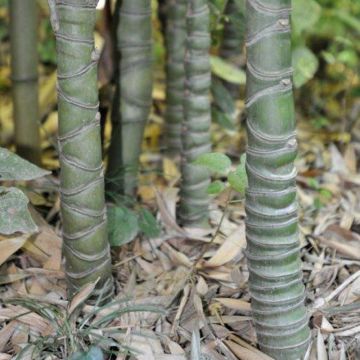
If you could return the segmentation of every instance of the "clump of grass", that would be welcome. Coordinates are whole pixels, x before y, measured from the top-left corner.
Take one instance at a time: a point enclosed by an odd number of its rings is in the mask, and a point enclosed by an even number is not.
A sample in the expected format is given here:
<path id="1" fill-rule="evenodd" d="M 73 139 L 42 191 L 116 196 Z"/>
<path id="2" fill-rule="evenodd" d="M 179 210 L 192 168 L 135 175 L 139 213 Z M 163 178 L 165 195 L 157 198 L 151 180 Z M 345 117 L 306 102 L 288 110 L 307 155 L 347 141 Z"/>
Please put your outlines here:
<path id="1" fill-rule="evenodd" d="M 59 301 L 54 304 L 36 299 L 28 298 L 13 298 L 2 301 L 3 305 L 13 305 L 22 307 L 25 311 L 12 319 L 16 319 L 31 313 L 37 314 L 49 324 L 49 330 L 44 334 L 40 335 L 30 329 L 30 340 L 15 357 L 16 360 L 26 359 L 76 359 L 89 358 L 81 355 L 92 352 L 102 352 L 108 356 L 122 354 L 133 354 L 140 351 L 128 346 L 121 340 L 128 334 L 130 325 L 127 325 L 125 316 L 131 317 L 136 313 L 140 316 L 151 313 L 157 317 L 165 314 L 165 310 L 157 304 L 146 304 L 136 303 L 130 298 L 117 299 L 101 306 L 101 294 L 94 305 L 88 305 L 84 303 L 93 294 L 85 288 L 79 291 L 71 302 Z M 141 335 L 141 330 L 137 327 L 136 335 Z"/>

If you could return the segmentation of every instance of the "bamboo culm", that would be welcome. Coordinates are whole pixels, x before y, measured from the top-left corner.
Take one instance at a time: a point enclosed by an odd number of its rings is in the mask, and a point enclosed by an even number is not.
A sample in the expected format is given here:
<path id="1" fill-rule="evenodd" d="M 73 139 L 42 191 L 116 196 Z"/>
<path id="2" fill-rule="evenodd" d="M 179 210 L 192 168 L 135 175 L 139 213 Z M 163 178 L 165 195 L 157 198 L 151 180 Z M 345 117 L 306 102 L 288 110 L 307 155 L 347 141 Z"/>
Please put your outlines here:
<path id="1" fill-rule="evenodd" d="M 187 0 L 169 0 L 167 4 L 166 48 L 167 50 L 166 76 L 166 94 L 165 137 L 168 153 L 175 156 L 180 153 L 181 145 L 181 131 L 183 115 L 183 107 L 184 85 L 185 74 L 184 63 L 186 32 L 186 22 Z"/>
<path id="2" fill-rule="evenodd" d="M 37 67 L 38 63 L 37 46 L 37 5 L 36 0 L 10 0 L 10 27 L 11 49 L 11 56 L 12 88 L 14 109 L 15 131 L 15 141 L 17 153 L 21 156 L 36 164 L 40 164 L 41 158 L 40 136 L 39 131 L 40 123 L 38 101 L 38 72 Z"/>
<path id="3" fill-rule="evenodd" d="M 244 45 L 245 35 L 245 0 L 228 0 L 225 9 L 226 23 L 225 21 L 222 40 L 219 52 L 220 56 L 234 65 L 238 67 L 241 65 L 241 53 Z M 240 87 L 238 84 L 234 84 L 224 80 L 223 83 L 235 100 L 239 97 Z"/>
<path id="4" fill-rule="evenodd" d="M 93 294 L 94 299 L 101 295 L 103 303 L 113 294 L 113 283 L 111 275 L 111 260 L 107 235 L 107 228 L 100 132 L 100 116 L 98 112 L 97 67 L 99 55 L 94 46 L 94 31 L 97 0 L 49 0 L 52 24 L 56 38 L 58 69 L 58 93 L 59 133 L 58 142 L 61 171 L 60 177 L 61 209 L 63 224 L 63 231 L 65 270 L 68 282 L 70 295 L 86 284 L 98 280 L 97 288 Z"/>
<path id="5" fill-rule="evenodd" d="M 308 317 L 304 304 L 304 291 L 299 250 L 296 190 L 296 170 L 293 163 L 297 153 L 292 85 L 290 16 L 291 8 L 291 0 L 247 0 L 247 95 L 246 104 L 248 115 L 247 123 L 248 133 L 247 161 L 246 166 L 249 184 L 246 195 L 246 213 L 247 257 L 250 276 L 249 281 L 252 309 L 259 345 L 263 351 L 278 360 L 302 359 L 309 343 Z"/>
<path id="6" fill-rule="evenodd" d="M 107 175 L 107 191 L 132 196 L 136 193 L 138 178 L 139 162 L 144 130 L 152 104 L 152 45 L 151 0 L 118 0 L 117 8 L 120 13 L 116 34 L 117 40 L 117 49 L 119 61 L 116 89 L 114 99 L 112 117 L 112 133 L 109 151 Z"/>
<path id="7" fill-rule="evenodd" d="M 210 177 L 208 171 L 202 167 L 192 163 L 198 156 L 210 152 L 211 148 L 210 137 L 210 125 L 211 121 L 209 92 L 211 84 L 211 76 L 209 54 L 210 40 L 209 25 L 209 10 L 206 0 L 190 0 L 188 3 L 186 23 L 186 32 L 187 30 L 185 57 L 185 79 L 183 107 L 184 117 L 182 125 L 181 142 L 181 171 L 182 179 L 180 189 L 180 199 L 179 216 L 182 223 L 187 226 L 197 226 L 207 223 L 209 200 L 207 193 L 207 189 L 210 182 Z"/>

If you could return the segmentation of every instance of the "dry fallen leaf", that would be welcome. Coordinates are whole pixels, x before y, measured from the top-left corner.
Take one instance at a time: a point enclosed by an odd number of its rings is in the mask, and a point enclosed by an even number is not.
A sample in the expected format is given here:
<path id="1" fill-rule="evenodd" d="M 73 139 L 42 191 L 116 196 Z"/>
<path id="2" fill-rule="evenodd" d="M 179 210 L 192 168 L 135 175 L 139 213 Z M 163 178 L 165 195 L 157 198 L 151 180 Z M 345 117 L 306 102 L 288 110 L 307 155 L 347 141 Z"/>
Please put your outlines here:
<path id="1" fill-rule="evenodd" d="M 328 358 L 325 346 L 323 335 L 322 335 L 320 330 L 318 330 L 317 337 L 317 360 L 328 360 Z"/>
<path id="2" fill-rule="evenodd" d="M 229 348 L 237 357 L 238 359 L 243 360 L 274 360 L 268 356 L 263 356 L 258 353 L 252 351 L 234 342 L 229 340 L 225 340 L 224 342 Z"/>
<path id="3" fill-rule="evenodd" d="M 250 313 L 251 311 L 251 306 L 249 302 L 240 299 L 226 298 L 215 298 L 214 300 L 219 302 L 220 303 L 224 306 L 233 310 L 236 310 L 242 313 Z"/>
<path id="4" fill-rule="evenodd" d="M 76 294 L 71 301 L 68 308 L 68 313 L 69 315 L 73 313 L 76 308 L 83 303 L 90 297 L 94 290 L 100 278 L 97 279 L 97 280 L 93 282 L 88 284 L 85 286 L 78 292 Z"/>
<path id="5" fill-rule="evenodd" d="M 9 237 L 1 236 L 0 234 L 0 266 L 7 261 L 7 259 L 23 246 L 28 239 L 29 238 L 29 234 L 25 234 L 20 236 L 14 237 Z"/>
<path id="6" fill-rule="evenodd" d="M 226 238 L 224 243 L 220 246 L 214 256 L 207 261 L 203 262 L 203 266 L 212 267 L 217 267 L 225 264 L 234 259 L 239 253 L 241 251 L 245 248 L 246 244 L 245 229 L 245 225 L 243 222 L 239 227 Z"/>

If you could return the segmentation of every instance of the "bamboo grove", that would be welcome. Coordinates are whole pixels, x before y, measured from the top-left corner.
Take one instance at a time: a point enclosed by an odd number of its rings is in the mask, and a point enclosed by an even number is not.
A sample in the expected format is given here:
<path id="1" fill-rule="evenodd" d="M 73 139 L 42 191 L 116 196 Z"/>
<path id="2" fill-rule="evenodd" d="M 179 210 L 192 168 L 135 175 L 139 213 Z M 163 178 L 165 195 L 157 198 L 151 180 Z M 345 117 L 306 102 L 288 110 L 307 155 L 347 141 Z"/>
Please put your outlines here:
<path id="1" fill-rule="evenodd" d="M 93 299 L 99 298 L 106 303 L 114 294 L 107 220 L 107 204 L 114 199 L 136 198 L 139 177 L 141 148 L 145 129 L 152 107 L 153 77 L 152 0 L 117 0 L 113 9 L 114 89 L 111 112 L 111 142 L 106 153 L 106 170 L 103 164 L 99 108 L 98 73 L 99 52 L 95 47 L 94 35 L 98 0 L 48 0 L 57 53 L 58 135 L 58 148 L 61 171 L 60 184 L 63 248 L 69 293 L 73 295 L 89 282 L 97 284 Z M 217 51 L 221 58 L 239 68 L 243 65 L 243 48 L 246 47 L 246 92 L 247 132 L 246 169 L 248 185 L 245 194 L 247 257 L 252 314 L 260 349 L 276 359 L 303 359 L 309 344 L 308 314 L 304 305 L 305 296 L 301 268 L 294 159 L 297 155 L 291 61 L 291 0 L 234 0 L 228 0 L 224 9 L 225 21 L 221 43 Z M 164 132 L 165 153 L 177 163 L 181 173 L 179 182 L 178 223 L 184 227 L 209 228 L 210 197 L 208 192 L 212 174 L 195 160 L 211 151 L 211 96 L 212 78 L 210 56 L 212 41 L 210 30 L 210 8 L 208 0 L 167 0 L 161 2 L 165 15 L 163 34 L 166 51 L 165 75 L 166 101 Z M 40 163 L 40 156 L 37 106 L 29 106 L 25 114 L 17 102 L 24 92 L 30 92 L 29 102 L 37 104 L 37 74 L 34 29 L 36 9 L 35 1 L 11 0 L 12 78 L 14 82 L 14 93 L 17 151 L 35 163 Z M 240 85 L 221 80 L 234 102 L 240 98 Z M 29 30 L 20 37 L 21 27 L 25 24 Z"/>

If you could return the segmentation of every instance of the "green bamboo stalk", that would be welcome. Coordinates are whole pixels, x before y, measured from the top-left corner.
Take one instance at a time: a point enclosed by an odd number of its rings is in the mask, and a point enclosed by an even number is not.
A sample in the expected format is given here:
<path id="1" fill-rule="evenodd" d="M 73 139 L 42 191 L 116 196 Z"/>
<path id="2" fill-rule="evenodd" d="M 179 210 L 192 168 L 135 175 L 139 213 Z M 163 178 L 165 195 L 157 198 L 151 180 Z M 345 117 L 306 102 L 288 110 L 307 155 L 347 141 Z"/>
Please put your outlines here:
<path id="1" fill-rule="evenodd" d="M 37 46 L 37 25 L 38 21 L 36 0 L 10 0 L 10 23 L 11 55 L 12 89 L 14 109 L 15 131 L 15 141 L 17 153 L 21 156 L 39 165 L 41 161 L 41 153 L 39 127 L 38 88 L 38 72 L 37 67 L 38 63 Z"/>
<path id="2" fill-rule="evenodd" d="M 166 77 L 166 92 L 165 139 L 167 143 L 167 150 L 170 155 L 178 155 L 181 148 L 181 130 L 183 115 L 183 105 L 184 83 L 185 75 L 184 64 L 186 29 L 186 18 L 187 0 L 169 0 L 167 6 L 166 46 L 167 50 Z"/>
<path id="3" fill-rule="evenodd" d="M 136 190 L 139 161 L 144 130 L 150 111 L 152 100 L 152 47 L 151 0 L 121 0 L 119 24 L 117 28 L 117 47 L 120 61 L 112 117 L 112 135 L 108 161 L 107 180 L 107 191 L 133 196 Z"/>
<path id="4" fill-rule="evenodd" d="M 113 284 L 111 274 L 111 260 L 107 235 L 106 210 L 104 196 L 104 182 L 101 150 L 100 127 L 100 116 L 98 112 L 97 65 L 99 55 L 94 46 L 94 31 L 97 0 L 49 0 L 52 24 L 56 37 L 58 70 L 59 152 L 61 170 L 60 181 L 61 203 L 61 211 L 63 222 L 63 232 L 65 269 L 71 295 L 82 286 L 99 278 L 94 297 L 101 292 L 104 301 L 113 294 Z"/>
<path id="5" fill-rule="evenodd" d="M 247 254 L 250 277 L 249 284 L 252 301 L 252 310 L 259 344 L 262 350 L 278 360 L 302 359 L 309 342 L 308 318 L 304 305 L 304 287 L 302 283 L 301 263 L 299 253 L 298 226 L 296 192 L 296 172 L 294 161 L 297 151 L 292 83 L 290 14 L 291 10 L 291 0 L 247 0 L 247 96 L 246 105 L 248 113 L 247 127 L 248 131 L 247 170 L 249 187 L 246 196 L 246 208 Z"/>
<path id="6" fill-rule="evenodd" d="M 211 119 L 209 94 L 211 82 L 211 76 L 209 56 L 210 39 L 209 26 L 209 10 L 206 0 L 190 0 L 188 4 L 186 25 L 187 31 L 185 59 L 185 84 L 183 110 L 184 114 L 181 139 L 182 143 L 181 156 L 181 168 L 182 180 L 180 190 L 180 201 L 179 216 L 182 223 L 187 226 L 197 226 L 206 223 L 208 216 L 208 209 L 209 201 L 207 193 L 207 188 L 210 182 L 209 172 L 202 167 L 191 163 L 200 155 L 207 153 L 211 150 L 210 137 L 210 125 Z"/>
<path id="7" fill-rule="evenodd" d="M 240 58 L 245 38 L 245 0 L 228 0 L 225 9 L 226 23 L 225 21 L 222 40 L 219 52 L 219 55 L 226 60 L 238 67 L 240 67 Z M 239 85 L 228 82 L 224 80 L 223 83 L 234 99 L 239 98 L 240 87 Z"/>

